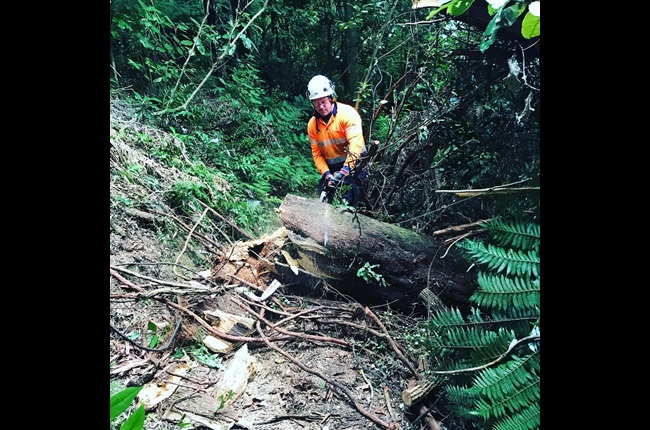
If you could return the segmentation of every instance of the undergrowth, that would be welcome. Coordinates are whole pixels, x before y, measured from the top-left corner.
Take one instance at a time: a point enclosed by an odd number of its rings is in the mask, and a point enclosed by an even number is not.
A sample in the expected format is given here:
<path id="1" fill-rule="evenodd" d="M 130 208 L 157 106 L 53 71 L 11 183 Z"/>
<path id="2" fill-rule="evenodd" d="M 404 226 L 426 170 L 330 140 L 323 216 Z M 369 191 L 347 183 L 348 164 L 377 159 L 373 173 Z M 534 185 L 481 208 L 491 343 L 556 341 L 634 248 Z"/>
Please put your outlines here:
<path id="1" fill-rule="evenodd" d="M 315 197 L 319 175 L 313 164 L 306 134 L 306 112 L 299 99 L 288 101 L 286 95 L 277 93 L 270 96 L 263 93 L 254 68 L 243 64 L 232 77 L 232 82 L 224 82 L 224 88 L 212 90 L 219 101 L 214 103 L 213 116 L 207 126 L 204 117 L 210 98 L 202 99 L 202 109 L 189 109 L 166 124 L 139 116 L 140 102 L 121 92 L 111 110 L 111 143 L 116 149 L 125 151 L 124 158 L 114 157 L 116 173 L 129 183 L 142 186 L 149 190 L 140 202 L 128 202 L 132 205 L 164 211 L 172 211 L 189 222 L 196 221 L 206 207 L 215 212 L 206 215 L 206 223 L 216 213 L 254 238 L 269 233 L 282 226 L 275 210 L 287 194 Z M 125 196 L 114 195 L 113 204 L 125 203 Z M 260 104 L 262 98 L 267 100 L 273 98 L 269 103 Z M 211 128 L 210 124 L 219 124 L 220 128 Z M 124 105 L 139 106 L 130 109 Z M 228 228 L 222 222 L 219 227 Z"/>
<path id="2" fill-rule="evenodd" d="M 465 239 L 460 245 L 464 254 L 478 270 L 478 288 L 469 299 L 474 305 L 468 315 L 462 315 L 458 309 L 443 309 L 433 313 L 422 326 L 424 335 L 421 339 L 433 370 L 428 374 L 446 393 L 450 410 L 474 423 L 477 429 L 508 430 L 532 430 L 540 427 L 540 285 L 539 256 L 540 230 L 538 224 L 519 221 L 506 222 L 498 218 L 482 224 L 490 238 L 486 241 Z"/>

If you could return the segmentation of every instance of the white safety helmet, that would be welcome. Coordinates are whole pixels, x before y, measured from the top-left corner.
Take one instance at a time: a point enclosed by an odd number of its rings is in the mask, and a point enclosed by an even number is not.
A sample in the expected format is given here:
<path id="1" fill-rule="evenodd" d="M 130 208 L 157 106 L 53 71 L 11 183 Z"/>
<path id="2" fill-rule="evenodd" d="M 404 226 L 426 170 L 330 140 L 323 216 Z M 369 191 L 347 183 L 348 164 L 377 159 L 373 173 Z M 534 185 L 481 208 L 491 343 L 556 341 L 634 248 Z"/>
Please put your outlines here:
<path id="1" fill-rule="evenodd" d="M 307 95 L 310 101 L 311 100 L 328 96 L 336 97 L 335 87 L 331 80 L 326 77 L 322 75 L 316 75 L 309 81 Z"/>

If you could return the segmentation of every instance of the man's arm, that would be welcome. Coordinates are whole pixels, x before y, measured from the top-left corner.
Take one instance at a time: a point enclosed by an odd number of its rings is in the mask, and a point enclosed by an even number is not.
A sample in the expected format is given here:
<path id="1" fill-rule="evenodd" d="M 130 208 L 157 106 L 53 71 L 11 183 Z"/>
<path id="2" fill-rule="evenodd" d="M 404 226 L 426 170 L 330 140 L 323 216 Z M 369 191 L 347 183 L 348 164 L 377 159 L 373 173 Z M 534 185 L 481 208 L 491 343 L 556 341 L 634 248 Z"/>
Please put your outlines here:
<path id="1" fill-rule="evenodd" d="M 345 163 L 350 169 L 353 169 L 365 146 L 365 142 L 363 136 L 362 125 L 360 115 L 352 107 L 346 129 L 346 137 L 348 141 L 348 154 Z"/>
<path id="2" fill-rule="evenodd" d="M 325 173 L 329 168 L 325 159 L 317 142 L 315 130 L 315 117 L 312 117 L 309 121 L 307 129 L 311 147 L 312 158 L 317 169 L 321 175 Z"/>

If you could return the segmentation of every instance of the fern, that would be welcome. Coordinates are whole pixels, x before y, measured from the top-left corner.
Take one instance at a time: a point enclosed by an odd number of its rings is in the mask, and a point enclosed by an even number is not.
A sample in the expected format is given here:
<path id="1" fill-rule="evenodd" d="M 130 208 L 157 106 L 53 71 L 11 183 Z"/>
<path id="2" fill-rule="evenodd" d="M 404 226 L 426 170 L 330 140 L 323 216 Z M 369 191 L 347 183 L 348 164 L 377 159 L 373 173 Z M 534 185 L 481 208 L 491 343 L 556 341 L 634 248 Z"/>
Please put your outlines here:
<path id="1" fill-rule="evenodd" d="M 492 415 L 497 416 L 505 416 L 506 410 L 515 411 L 539 400 L 539 353 L 533 353 L 533 355 L 521 358 L 516 357 L 500 366 L 483 370 L 475 377 L 472 389 L 480 399 L 477 403 L 477 409 L 476 414 L 484 418 L 488 418 Z"/>
<path id="2" fill-rule="evenodd" d="M 495 426 L 493 430 L 532 430 L 540 428 L 540 408 L 539 403 L 535 403 L 522 410 L 516 415 L 511 417 L 507 417 Z"/>
<path id="3" fill-rule="evenodd" d="M 468 240 L 459 246 L 464 248 L 469 257 L 475 260 L 477 264 L 484 265 L 490 270 L 494 270 L 498 273 L 504 271 L 508 275 L 529 275 L 539 276 L 539 259 L 538 252 L 533 249 L 526 251 L 522 250 L 506 249 L 490 244 L 486 245 L 480 242 L 474 242 Z"/>
<path id="4" fill-rule="evenodd" d="M 540 309 L 539 226 L 518 221 L 510 222 L 497 219 L 483 224 L 489 237 L 485 243 L 467 239 L 459 245 L 468 260 L 478 267 L 477 282 L 479 286 L 469 299 L 473 305 L 468 315 L 462 315 L 458 309 L 446 309 L 432 315 L 424 325 L 430 336 L 423 341 L 431 359 L 434 376 L 448 375 L 448 380 L 443 385 L 452 409 L 461 416 L 474 421 L 483 428 L 495 430 L 531 430 L 539 428 L 540 374 L 539 333 Z M 531 341 L 517 342 L 530 336 Z"/>
<path id="5" fill-rule="evenodd" d="M 540 225 L 532 223 L 507 223 L 500 218 L 496 218 L 481 224 L 490 234 L 496 245 L 503 247 L 509 246 L 514 249 L 534 249 L 539 252 L 540 232 Z"/>
<path id="6" fill-rule="evenodd" d="M 511 307 L 518 309 L 534 308 L 539 307 L 540 294 L 539 283 L 539 279 L 531 279 L 527 276 L 511 278 L 501 275 L 487 274 L 481 271 L 478 276 L 479 289 L 472 296 L 471 301 L 480 306 L 504 309 Z"/>
<path id="7" fill-rule="evenodd" d="M 465 321 L 459 309 L 453 308 L 445 312 L 437 313 L 431 316 L 430 322 L 432 326 L 437 328 L 444 329 L 455 326 L 461 326 L 465 325 Z"/>

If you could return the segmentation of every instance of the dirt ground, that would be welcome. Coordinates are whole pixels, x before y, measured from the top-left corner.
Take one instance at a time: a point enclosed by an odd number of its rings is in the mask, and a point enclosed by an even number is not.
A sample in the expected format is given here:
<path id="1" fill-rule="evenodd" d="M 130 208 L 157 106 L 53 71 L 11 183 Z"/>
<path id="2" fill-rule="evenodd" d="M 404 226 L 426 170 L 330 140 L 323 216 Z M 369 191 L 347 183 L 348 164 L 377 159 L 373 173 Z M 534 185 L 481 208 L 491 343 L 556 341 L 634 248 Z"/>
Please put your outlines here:
<path id="1" fill-rule="evenodd" d="M 213 355 L 214 363 L 201 363 L 193 353 L 199 338 L 196 320 L 164 303 L 168 299 L 161 292 L 160 300 L 137 298 L 129 284 L 139 285 L 145 292 L 166 287 L 156 283 L 174 279 L 167 276 L 168 268 L 155 262 L 174 261 L 168 249 L 161 247 L 152 232 L 131 230 L 128 238 L 111 233 L 111 266 L 117 275 L 111 277 L 111 324 L 116 330 L 111 331 L 110 345 L 111 379 L 116 387 L 137 386 L 147 381 L 148 386 L 170 384 L 176 367 L 187 369 L 186 377 L 175 383 L 177 389 L 166 398 L 154 399 L 144 428 L 170 429 L 189 428 L 226 429 L 231 428 L 304 430 L 309 429 L 339 429 L 408 428 L 401 392 L 413 378 L 407 366 L 392 349 L 380 325 L 364 312 L 363 304 L 297 296 L 277 292 L 262 305 L 247 299 L 233 289 L 223 293 L 201 294 L 180 298 L 196 314 L 201 307 L 224 310 L 233 316 L 252 317 L 243 310 L 220 305 L 228 302 L 245 304 L 257 312 L 265 310 L 265 321 L 261 326 L 265 336 L 272 338 L 286 333 L 281 340 L 274 340 L 271 347 L 263 342 L 258 330 L 251 331 L 248 342 L 232 342 L 232 352 L 222 354 L 203 350 L 203 354 Z M 217 383 L 242 347 L 247 350 L 252 371 L 244 390 L 223 407 L 216 391 Z M 147 328 L 150 321 L 158 327 L 174 327 L 179 318 L 183 321 L 171 348 L 161 351 L 148 351 L 136 345 L 148 345 L 144 336 L 135 337 L 133 344 L 120 334 L 151 333 Z M 183 421 L 196 427 L 183 427 L 170 411 L 177 409 L 187 414 Z M 393 325 L 413 324 L 404 317 L 388 312 Z M 386 310 L 370 310 L 375 317 L 385 316 Z M 171 329 L 159 343 L 159 349 L 169 340 Z M 270 319 L 284 332 L 273 331 Z M 173 350 L 184 351 L 180 357 Z M 120 278 L 128 279 L 128 283 L 120 282 Z"/>
<path id="2" fill-rule="evenodd" d="M 216 254 L 209 241 L 189 240 L 191 227 L 179 228 L 180 221 L 166 212 L 157 190 L 165 188 L 165 181 L 177 180 L 180 173 L 166 170 L 151 157 L 152 148 L 139 147 L 131 137 L 146 131 L 135 122 L 123 120 L 114 108 L 111 115 L 110 302 L 110 364 L 111 394 L 130 386 L 144 386 L 137 401 L 144 403 L 147 411 L 145 429 L 238 429 L 327 430 L 464 428 L 445 416 L 441 408 L 428 404 L 406 407 L 402 399 L 403 390 L 415 383 L 415 374 L 423 371 L 416 356 L 406 349 L 404 337 L 418 322 L 418 317 L 399 314 L 385 306 L 371 308 L 335 293 L 335 286 L 324 283 L 311 287 L 284 284 L 263 300 L 247 281 L 215 282 L 211 275 Z M 132 165 L 144 166 L 157 185 L 150 186 L 127 175 Z M 118 430 L 137 402 L 110 426 Z M 207 339 L 218 339 L 224 332 L 217 349 L 208 347 Z M 175 238 L 164 233 L 177 228 Z M 418 417 L 429 406 L 430 414 Z"/>

